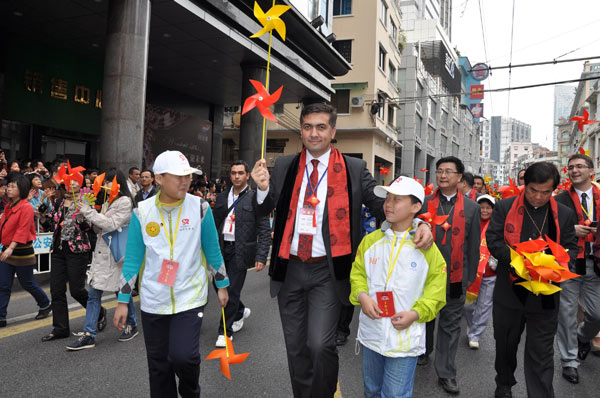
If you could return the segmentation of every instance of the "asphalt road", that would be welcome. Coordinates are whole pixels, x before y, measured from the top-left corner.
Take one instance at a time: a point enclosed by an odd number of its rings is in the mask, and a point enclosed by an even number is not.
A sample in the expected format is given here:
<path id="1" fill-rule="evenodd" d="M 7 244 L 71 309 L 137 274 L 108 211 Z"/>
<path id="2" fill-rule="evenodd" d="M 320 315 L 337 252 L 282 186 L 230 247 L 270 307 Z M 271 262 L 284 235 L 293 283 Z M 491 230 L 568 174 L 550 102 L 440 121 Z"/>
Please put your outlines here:
<path id="1" fill-rule="evenodd" d="M 119 333 L 110 325 L 96 338 L 96 348 L 70 353 L 64 348 L 73 338 L 44 343 L 39 339 L 51 330 L 51 319 L 33 321 L 37 308 L 32 298 L 15 283 L 14 293 L 8 309 L 9 326 L 0 330 L 0 397 L 149 397 L 147 369 L 143 336 L 126 343 L 117 342 Z M 227 380 L 220 372 L 218 361 L 203 361 L 201 365 L 201 378 L 202 396 L 235 398 L 260 397 L 292 397 L 282 332 L 276 301 L 268 296 L 268 278 L 265 272 L 259 273 L 250 270 L 242 296 L 243 302 L 253 311 L 242 330 L 234 335 L 234 348 L 238 353 L 251 352 L 246 362 L 231 367 L 232 381 Z M 491 327 L 487 328 L 478 351 L 468 350 L 466 337 L 462 337 L 457 357 L 458 379 L 462 396 L 471 398 L 494 397 L 494 343 Z M 557 397 L 587 398 L 599 397 L 600 357 L 590 355 L 580 368 L 580 385 L 571 385 L 562 378 L 559 359 L 556 353 L 554 386 Z M 360 355 L 355 355 L 355 337 L 358 317 L 356 312 L 352 328 L 354 332 L 346 346 L 340 348 L 340 368 L 338 397 L 353 398 L 363 397 L 361 361 Z M 201 352 L 203 359 L 214 348 L 220 313 L 217 307 L 213 290 L 205 312 L 201 336 Z M 413 397 L 449 397 L 438 385 L 432 363 L 417 370 Z M 513 397 L 526 397 L 521 351 L 519 355 L 519 366 L 516 376 L 518 383 L 513 389 Z M 84 310 L 76 303 L 71 310 L 71 331 L 78 331 L 83 328 Z M 111 320 L 115 304 L 114 295 L 107 295 L 105 303 Z M 47 277 L 37 277 L 44 289 L 48 289 Z"/>

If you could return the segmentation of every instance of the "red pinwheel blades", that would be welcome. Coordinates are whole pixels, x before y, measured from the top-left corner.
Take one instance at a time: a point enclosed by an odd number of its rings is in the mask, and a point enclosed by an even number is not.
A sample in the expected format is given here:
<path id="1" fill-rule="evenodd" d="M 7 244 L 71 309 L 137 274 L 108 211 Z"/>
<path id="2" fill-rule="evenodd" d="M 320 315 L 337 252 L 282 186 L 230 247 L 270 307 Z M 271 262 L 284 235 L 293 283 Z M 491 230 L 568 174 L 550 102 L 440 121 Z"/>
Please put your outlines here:
<path id="1" fill-rule="evenodd" d="M 257 93 L 247 98 L 244 103 L 242 111 L 242 115 L 256 107 L 264 118 L 277 122 L 277 120 L 268 108 L 279 100 L 283 87 L 282 86 L 272 94 L 268 93 L 263 84 L 255 80 L 249 80 L 256 90 Z"/>
<path id="2" fill-rule="evenodd" d="M 576 116 L 569 120 L 572 121 L 576 121 L 578 126 L 578 128 L 582 133 L 583 131 L 583 126 L 586 125 L 590 125 L 597 121 L 595 120 L 589 120 L 589 113 L 585 108 L 583 111 L 583 116 Z"/>

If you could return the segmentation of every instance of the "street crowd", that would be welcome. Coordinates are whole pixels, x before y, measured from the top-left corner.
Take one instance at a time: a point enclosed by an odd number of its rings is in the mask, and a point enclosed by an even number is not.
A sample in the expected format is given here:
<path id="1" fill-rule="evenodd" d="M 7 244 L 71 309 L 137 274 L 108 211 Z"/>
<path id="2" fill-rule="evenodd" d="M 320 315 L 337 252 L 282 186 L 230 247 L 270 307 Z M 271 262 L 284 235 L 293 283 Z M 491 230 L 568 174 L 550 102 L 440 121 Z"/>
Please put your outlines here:
<path id="1" fill-rule="evenodd" d="M 242 291 L 248 270 L 268 270 L 271 297 L 277 297 L 294 397 L 333 397 L 337 389 L 339 358 L 336 347 L 347 343 L 355 306 L 360 306 L 356 348 L 362 350 L 364 397 L 411 397 L 416 370 L 432 362 L 442 389 L 453 396 L 460 392 L 455 359 L 462 332 L 467 335 L 468 346 L 476 351 L 491 314 L 495 348 L 495 397 L 511 397 L 515 379 L 518 345 L 526 328 L 523 360 L 528 397 L 553 398 L 554 342 L 556 337 L 563 377 L 570 383 L 579 383 L 578 368 L 592 351 L 600 350 L 600 243 L 597 231 L 600 207 L 600 186 L 593 181 L 594 162 L 584 154 L 571 155 L 566 168 L 569 184 L 561 184 L 561 174 L 554 164 L 541 161 L 520 172 L 509 196 L 497 193 L 486 178 L 468 173 L 458 157 L 439 158 L 432 172 L 438 188 L 430 189 L 411 177 L 400 176 L 388 185 L 378 185 L 361 159 L 344 155 L 331 144 L 335 138 L 336 110 L 327 104 L 313 104 L 304 106 L 299 121 L 304 149 L 298 154 L 280 157 L 270 171 L 262 158 L 252 168 L 241 159 L 232 163 L 227 179 L 211 182 L 178 151 L 165 151 L 157 157 L 151 169 L 104 170 L 98 194 L 89 199 L 100 171 L 88 168 L 79 178 L 64 179 L 64 159 L 47 166 L 38 161 L 8 162 L 0 149 L 0 195 L 3 213 L 0 219 L 0 327 L 7 327 L 7 313 L 14 275 L 40 306 L 36 320 L 53 316 L 53 328 L 42 337 L 42 342 L 71 338 L 66 347 L 70 351 L 91 349 L 108 322 L 106 309 L 100 304 L 103 293 L 117 295 L 118 304 L 111 323 L 122 332 L 118 340 L 127 343 L 144 330 L 151 397 L 200 397 L 200 334 L 209 288 L 215 289 L 222 312 L 221 323 L 215 326 L 215 347 L 229 350 L 253 311 L 242 303 Z M 540 276 L 536 281 L 526 280 L 514 268 L 517 247 L 544 240 L 567 250 L 563 259 L 573 277 L 558 284 Z M 34 280 L 35 255 L 32 243 L 38 230 L 53 233 L 49 298 Z M 66 289 L 87 310 L 83 331 L 70 330 Z M 554 294 L 541 294 L 531 286 L 543 281 Z M 132 296 L 140 295 L 141 322 L 139 326 Z M 463 315 L 468 329 L 460 330 Z"/>

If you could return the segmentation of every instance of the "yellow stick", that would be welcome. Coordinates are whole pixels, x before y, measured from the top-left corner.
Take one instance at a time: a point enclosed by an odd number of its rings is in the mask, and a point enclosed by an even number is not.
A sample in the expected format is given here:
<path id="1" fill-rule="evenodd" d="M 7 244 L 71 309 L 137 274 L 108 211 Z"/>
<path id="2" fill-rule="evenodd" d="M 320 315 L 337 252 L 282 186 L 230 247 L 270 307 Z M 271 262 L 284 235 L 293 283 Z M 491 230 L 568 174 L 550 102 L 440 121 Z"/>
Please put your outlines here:
<path id="1" fill-rule="evenodd" d="M 73 199 L 73 202 L 75 206 L 76 210 L 78 209 L 77 204 L 75 197 L 74 189 L 73 187 L 72 180 L 70 180 L 70 186 Z"/>
<path id="2" fill-rule="evenodd" d="M 224 330 L 224 334 L 226 341 L 227 339 L 226 327 L 225 318 L 224 307 L 222 307 L 222 314 Z M 226 342 L 226 356 L 229 357 L 227 341 Z"/>
<path id="3" fill-rule="evenodd" d="M 269 33 L 268 57 L 267 62 L 267 67 L 265 87 L 267 92 L 269 92 L 270 62 L 272 42 L 273 31 L 272 29 Z M 266 120 L 263 116 L 262 134 L 261 155 L 261 159 L 265 158 L 264 157 L 265 151 L 266 127 Z M 273 0 L 273 6 L 275 6 L 275 0 Z"/>

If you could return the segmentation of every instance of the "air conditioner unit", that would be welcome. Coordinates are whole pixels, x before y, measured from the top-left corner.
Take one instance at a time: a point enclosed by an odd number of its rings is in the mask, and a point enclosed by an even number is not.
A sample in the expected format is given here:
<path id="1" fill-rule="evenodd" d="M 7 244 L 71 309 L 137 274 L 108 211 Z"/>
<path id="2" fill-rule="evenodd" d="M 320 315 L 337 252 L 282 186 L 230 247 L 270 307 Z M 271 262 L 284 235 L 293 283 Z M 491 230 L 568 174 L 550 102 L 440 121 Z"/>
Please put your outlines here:
<path id="1" fill-rule="evenodd" d="M 364 103 L 364 101 L 363 97 L 352 97 L 350 103 L 351 101 L 351 107 L 363 107 Z"/>

